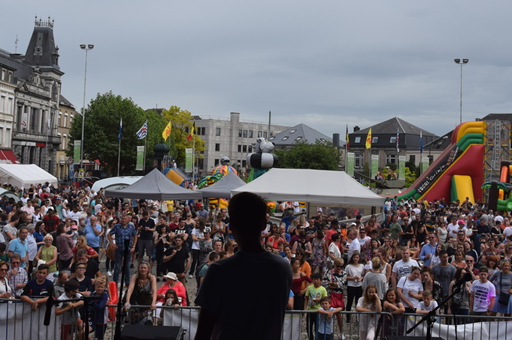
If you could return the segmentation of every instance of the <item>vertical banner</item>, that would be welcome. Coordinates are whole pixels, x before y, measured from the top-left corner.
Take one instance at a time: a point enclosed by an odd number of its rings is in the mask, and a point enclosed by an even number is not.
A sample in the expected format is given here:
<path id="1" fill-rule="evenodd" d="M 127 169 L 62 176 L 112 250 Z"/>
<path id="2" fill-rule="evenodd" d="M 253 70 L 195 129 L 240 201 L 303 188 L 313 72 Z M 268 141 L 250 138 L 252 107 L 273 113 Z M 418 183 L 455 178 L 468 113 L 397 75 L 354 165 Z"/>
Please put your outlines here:
<path id="1" fill-rule="evenodd" d="M 371 155 L 371 178 L 375 178 L 376 174 L 377 175 L 379 168 L 378 169 L 379 163 L 379 155 Z"/>
<path id="2" fill-rule="evenodd" d="M 399 161 L 398 172 L 398 180 L 405 180 L 405 170 L 406 156 L 404 155 L 402 155 L 398 157 Z"/>
<path id="3" fill-rule="evenodd" d="M 75 140 L 74 143 L 73 155 L 73 159 L 74 163 L 80 163 L 81 159 L 81 140 Z"/>
<path id="4" fill-rule="evenodd" d="M 354 176 L 355 160 L 355 153 L 351 152 L 347 152 L 349 153 L 346 153 L 347 161 L 347 166 L 346 173 L 351 176 Z"/>
<path id="5" fill-rule="evenodd" d="M 192 172 L 193 152 L 193 148 L 186 148 L 185 151 L 186 157 L 185 168 L 185 172 L 190 173 Z"/>
<path id="6" fill-rule="evenodd" d="M 423 156 L 422 158 L 421 156 L 421 173 L 423 173 L 429 166 L 429 159 L 427 155 L 427 157 Z"/>
<path id="7" fill-rule="evenodd" d="M 143 171 L 144 169 L 144 157 L 145 147 L 143 146 L 137 146 L 137 150 L 136 167 L 135 171 Z"/>

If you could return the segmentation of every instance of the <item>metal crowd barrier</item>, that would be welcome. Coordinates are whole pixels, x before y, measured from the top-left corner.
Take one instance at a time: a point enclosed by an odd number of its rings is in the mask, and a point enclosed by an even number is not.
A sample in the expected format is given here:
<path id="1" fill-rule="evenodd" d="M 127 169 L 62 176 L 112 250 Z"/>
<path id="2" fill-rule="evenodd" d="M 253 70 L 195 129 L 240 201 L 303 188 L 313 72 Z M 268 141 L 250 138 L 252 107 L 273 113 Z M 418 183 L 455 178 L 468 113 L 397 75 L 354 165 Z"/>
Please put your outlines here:
<path id="1" fill-rule="evenodd" d="M 18 300 L 10 299 L 0 299 L 0 339 L 12 340 L 39 340 L 60 339 L 62 318 L 55 316 L 55 309 L 51 313 L 51 321 L 49 326 L 44 326 L 43 323 L 46 306 L 40 306 L 35 312 L 31 312 L 31 306 Z M 466 316 L 438 315 L 433 327 L 433 336 L 438 336 L 446 340 L 456 340 L 455 325 L 456 322 L 458 339 L 470 340 L 497 339 L 512 339 L 512 318 L 508 317 L 476 316 L 472 315 Z M 338 323 L 338 318 L 333 316 L 334 323 L 333 327 L 334 339 L 356 340 L 360 339 L 359 326 L 363 316 L 375 317 L 378 332 L 375 339 L 385 339 L 385 335 L 396 335 L 425 336 L 426 324 L 421 326 L 410 334 L 406 334 L 406 330 L 422 318 L 423 314 L 409 314 L 401 316 L 395 316 L 389 313 L 361 313 L 353 311 L 344 311 L 339 313 L 342 319 L 341 332 Z M 143 327 L 162 326 L 180 326 L 186 330 L 185 339 L 193 339 L 197 322 L 199 307 L 185 307 L 159 306 L 156 311 L 151 311 L 149 306 L 133 306 L 130 310 L 122 315 L 121 325 L 135 324 Z M 322 334 L 310 330 L 308 326 L 308 320 L 317 320 L 319 314 L 315 311 L 287 311 L 281 340 L 309 340 L 316 339 L 323 340 Z M 113 340 L 116 321 L 109 319 L 104 339 Z M 78 327 L 73 327 L 67 339 L 78 339 Z M 111 318 L 115 313 L 117 305 L 108 305 Z M 94 330 L 90 334 L 90 339 L 95 339 Z M 346 321 L 350 316 L 350 322 Z"/>

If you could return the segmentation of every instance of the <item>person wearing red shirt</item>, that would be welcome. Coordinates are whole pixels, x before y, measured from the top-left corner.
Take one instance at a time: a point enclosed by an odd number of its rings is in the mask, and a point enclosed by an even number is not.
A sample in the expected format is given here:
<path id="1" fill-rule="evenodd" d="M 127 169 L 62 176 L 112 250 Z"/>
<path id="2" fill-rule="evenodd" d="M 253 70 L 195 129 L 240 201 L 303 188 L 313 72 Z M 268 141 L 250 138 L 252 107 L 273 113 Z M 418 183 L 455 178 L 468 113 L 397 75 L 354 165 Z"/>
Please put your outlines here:
<path id="1" fill-rule="evenodd" d="M 53 207 L 50 207 L 48 210 L 47 215 L 44 216 L 43 221 L 45 230 L 47 233 L 51 233 L 55 231 L 60 221 L 59 217 L 55 214 Z"/>

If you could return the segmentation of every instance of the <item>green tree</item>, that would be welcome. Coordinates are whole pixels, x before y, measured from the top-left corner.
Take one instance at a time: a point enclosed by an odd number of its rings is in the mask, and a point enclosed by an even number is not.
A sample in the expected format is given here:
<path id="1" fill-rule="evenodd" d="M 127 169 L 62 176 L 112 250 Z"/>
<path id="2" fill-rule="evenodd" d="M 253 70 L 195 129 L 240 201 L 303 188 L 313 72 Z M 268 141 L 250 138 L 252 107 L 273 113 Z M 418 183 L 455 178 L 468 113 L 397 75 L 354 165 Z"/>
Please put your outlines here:
<path id="1" fill-rule="evenodd" d="M 313 144 L 309 144 L 304 141 L 295 143 L 291 148 L 276 150 L 275 153 L 279 159 L 279 168 L 313 169 L 326 170 L 339 170 L 341 155 L 340 151 L 335 148 L 332 143 L 317 141 Z"/>
<path id="2" fill-rule="evenodd" d="M 136 160 L 136 145 L 144 145 L 144 140 L 139 140 L 136 134 L 146 119 L 148 119 L 148 150 L 155 139 L 154 135 L 161 135 L 162 128 L 157 132 L 158 128 L 165 125 L 162 117 L 157 114 L 147 113 L 134 103 L 131 98 L 124 98 L 111 92 L 103 94 L 98 94 L 96 98 L 92 99 L 85 111 L 84 138 L 84 159 L 91 161 L 98 160 L 109 176 L 117 174 L 118 158 L 118 134 L 120 121 L 122 117 L 121 155 L 120 174 L 130 174 L 134 172 Z M 70 132 L 70 141 L 67 154 L 71 157 L 75 140 L 81 140 L 82 118 L 74 119 Z"/>
<path id="3" fill-rule="evenodd" d="M 162 115 L 166 125 L 170 120 L 172 126 L 171 135 L 167 141 L 170 147 L 170 153 L 174 158 L 177 164 L 185 164 L 185 149 L 195 147 L 195 159 L 202 158 L 201 152 L 205 150 L 205 142 L 198 136 L 197 131 L 194 131 L 194 136 L 192 140 L 187 140 L 193 125 L 193 118 L 191 113 L 187 110 L 183 110 L 177 106 L 172 106 L 167 110 L 163 111 Z"/>

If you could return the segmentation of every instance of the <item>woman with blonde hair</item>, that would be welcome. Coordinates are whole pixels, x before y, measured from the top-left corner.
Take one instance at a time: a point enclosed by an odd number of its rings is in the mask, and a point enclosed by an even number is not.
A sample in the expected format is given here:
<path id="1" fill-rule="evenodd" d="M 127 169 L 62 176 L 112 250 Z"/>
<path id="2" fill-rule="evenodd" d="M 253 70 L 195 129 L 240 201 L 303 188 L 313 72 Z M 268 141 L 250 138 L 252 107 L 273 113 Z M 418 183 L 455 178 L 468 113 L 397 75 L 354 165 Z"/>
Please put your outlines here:
<path id="1" fill-rule="evenodd" d="M 58 255 L 57 248 L 52 245 L 53 241 L 53 236 L 50 234 L 46 234 L 43 239 L 44 245 L 38 249 L 37 254 L 34 259 L 36 266 L 39 260 L 45 261 L 45 264 L 49 265 L 48 274 L 48 279 L 52 280 L 53 276 L 53 273 L 57 272 L 57 267 Z"/>
<path id="2" fill-rule="evenodd" d="M 371 271 L 366 273 L 363 279 L 362 288 L 363 292 L 368 285 L 373 284 L 377 287 L 377 293 L 381 302 L 384 298 L 384 295 L 387 289 L 387 284 L 386 277 L 381 271 L 382 264 L 379 257 L 374 257 L 371 261 L 372 267 Z"/>
<path id="3" fill-rule="evenodd" d="M 71 263 L 71 266 L 77 259 L 77 253 L 79 249 L 85 249 L 87 252 L 87 257 L 90 259 L 97 258 L 99 255 L 93 248 L 88 246 L 86 237 L 83 235 L 79 235 L 77 238 L 77 242 L 75 247 L 72 248 L 73 255 L 73 259 Z"/>

